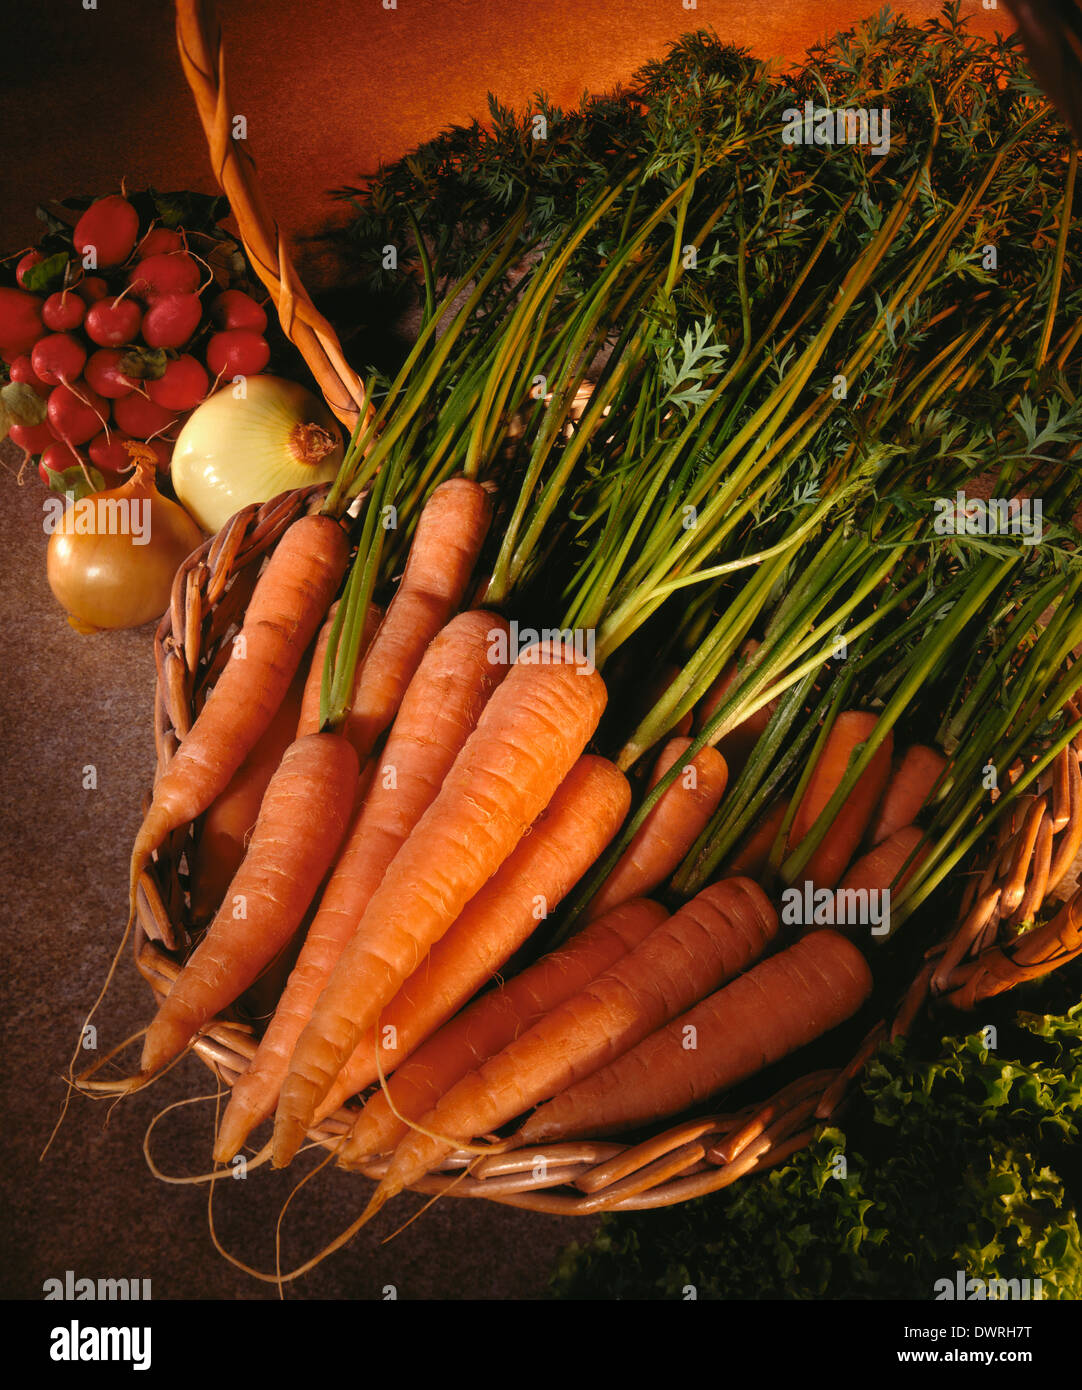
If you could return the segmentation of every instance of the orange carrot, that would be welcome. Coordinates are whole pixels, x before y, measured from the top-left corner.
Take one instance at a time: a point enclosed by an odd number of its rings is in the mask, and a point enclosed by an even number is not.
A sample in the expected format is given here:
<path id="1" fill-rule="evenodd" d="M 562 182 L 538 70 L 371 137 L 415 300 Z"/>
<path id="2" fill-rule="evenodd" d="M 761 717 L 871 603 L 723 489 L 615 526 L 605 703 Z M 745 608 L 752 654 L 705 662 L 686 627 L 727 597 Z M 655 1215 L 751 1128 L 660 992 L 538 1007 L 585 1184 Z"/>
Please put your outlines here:
<path id="1" fill-rule="evenodd" d="M 264 970 L 238 1002 L 246 1018 L 262 1023 L 265 1027 L 275 1014 L 331 877 L 336 870 L 336 865 L 325 877 L 317 890 L 301 923 L 286 946 Z M 354 799 L 354 817 L 365 796 L 373 776 L 375 759 L 371 759 L 361 770 Z"/>
<path id="2" fill-rule="evenodd" d="M 844 1022 L 858 1010 L 871 992 L 872 978 L 861 952 L 841 934 L 825 929 L 808 934 L 786 950 L 768 958 L 653 1034 L 613 1063 L 564 1091 L 532 1114 L 515 1136 L 516 1143 L 531 1145 L 587 1135 L 601 1137 L 677 1114 L 730 1088 Z"/>
<path id="3" fill-rule="evenodd" d="M 497 989 L 490 990 L 445 1025 L 397 1068 L 384 1090 L 375 1091 L 362 1109 L 348 1142 L 338 1157 L 340 1165 L 353 1166 L 374 1155 L 387 1152 L 410 1132 L 407 1122 L 396 1117 L 395 1110 L 408 1119 L 419 1119 L 454 1085 L 557 1007 L 580 992 L 630 950 L 635 948 L 668 917 L 664 907 L 648 899 L 637 899 L 624 904 L 579 930 L 570 940 Z"/>
<path id="4" fill-rule="evenodd" d="M 282 703 L 264 734 L 234 775 L 226 788 L 207 811 L 194 848 L 191 878 L 191 914 L 196 925 L 203 925 L 213 917 L 242 861 L 268 785 L 286 750 L 295 739 L 302 689 L 302 673 L 299 668 Z"/>
<path id="5" fill-rule="evenodd" d="M 320 730 L 320 709 L 323 674 L 328 643 L 340 601 L 336 600 L 330 607 L 326 618 L 316 640 L 304 685 L 296 733 L 297 738 Z M 382 609 L 378 605 L 369 604 L 365 617 L 354 680 L 354 692 L 358 686 L 365 656 L 383 617 Z"/>
<path id="6" fill-rule="evenodd" d="M 504 618 L 486 612 L 470 612 L 453 619 L 431 643 L 406 691 L 383 753 L 369 762 L 378 768 L 374 783 L 353 824 L 346 845 L 328 885 L 275 1014 L 247 1071 L 238 1078 L 222 1120 L 215 1148 L 216 1161 L 229 1162 L 254 1127 L 272 1113 L 295 1046 L 324 988 L 392 860 L 437 794 L 444 778 L 473 729 L 493 689 L 506 674 L 507 664 L 490 660 L 491 634 L 508 631 Z"/>
<path id="7" fill-rule="evenodd" d="M 312 917 L 321 891 L 318 887 L 312 901 L 300 924 L 290 939 L 238 999 L 238 1009 L 245 1018 L 254 1022 L 264 1024 L 272 1017 L 296 961 Z"/>
<path id="8" fill-rule="evenodd" d="M 590 921 L 621 902 L 650 893 L 670 876 L 698 837 L 720 803 L 727 780 L 727 766 L 719 751 L 706 745 L 682 771 L 660 798 L 586 909 Z M 656 764 L 650 783 L 651 789 L 691 746 L 688 737 L 668 740 Z"/>
<path id="9" fill-rule="evenodd" d="M 911 875 L 927 852 L 927 848 L 914 856 L 900 879 L 897 877 L 925 836 L 919 825 L 907 825 L 896 830 L 851 865 L 842 880 L 840 890 L 875 890 L 900 889 Z"/>
<path id="10" fill-rule="evenodd" d="M 768 862 L 771 849 L 776 839 L 788 808 L 788 799 L 777 799 L 730 859 L 726 867 L 726 873 L 736 875 L 746 875 L 758 881 Z"/>
<path id="11" fill-rule="evenodd" d="M 279 1167 L 294 1155 L 316 1110 L 364 1034 L 469 901 L 499 867 L 551 799 L 596 728 L 607 698 L 604 683 L 593 667 L 567 646 L 538 644 L 523 652 L 488 702 L 471 737 L 457 757 L 436 798 L 392 862 L 322 994 L 311 1019 L 297 1043 L 277 1107 L 271 1160 Z"/>
<path id="12" fill-rule="evenodd" d="M 844 873 L 864 834 L 890 774 L 892 737 L 889 732 L 868 766 L 837 813 L 825 836 L 807 862 L 803 871 L 804 878 L 820 887 L 833 888 Z M 795 849 L 814 825 L 843 779 L 851 761 L 876 728 L 877 715 L 847 710 L 837 716 L 807 784 L 790 828 L 788 843 L 790 850 Z"/>
<path id="13" fill-rule="evenodd" d="M 743 768 L 755 744 L 770 721 L 778 702 L 775 698 L 770 703 L 727 731 L 715 745 L 725 758 L 730 769 L 734 774 Z M 696 707 L 694 727 L 696 732 L 700 732 L 716 709 L 737 675 L 746 665 L 748 660 L 758 651 L 761 644 L 756 639 L 747 639 L 740 648 L 736 658 L 727 665 Z"/>
<path id="14" fill-rule="evenodd" d="M 490 1132 L 609 1063 L 751 963 L 762 952 L 777 930 L 777 916 L 762 891 L 748 879 L 727 879 L 708 887 L 584 990 L 554 1010 L 475 1071 L 454 1085 L 399 1145 L 365 1215 L 370 1215 L 391 1197 L 420 1178 L 463 1142 Z"/>
<path id="15" fill-rule="evenodd" d="M 391 723 L 428 644 L 460 606 L 492 516 L 488 493 L 481 485 L 460 477 L 445 481 L 434 490 L 419 516 L 403 576 L 370 648 L 360 674 L 342 732 L 353 743 L 362 761 Z"/>
<path id="16" fill-rule="evenodd" d="M 130 867 L 130 908 L 133 914 L 139 877 L 151 856 L 170 832 L 192 821 L 213 803 L 269 726 L 343 576 L 350 546 L 341 525 L 327 516 L 312 515 L 296 520 L 278 543 L 256 585 L 230 657 L 200 713 L 155 786 L 152 802 L 135 840 Z"/>
<path id="17" fill-rule="evenodd" d="M 332 869 L 324 878 L 317 890 L 299 926 L 287 944 L 261 973 L 239 1000 L 239 1006 L 245 1017 L 266 1026 L 273 1017 L 295 966 L 327 886 L 337 867 L 332 865 Z M 375 773 L 376 759 L 372 757 L 360 770 L 353 801 L 353 821 L 366 797 Z"/>
<path id="18" fill-rule="evenodd" d="M 936 749 L 915 743 L 907 748 L 894 769 L 871 822 L 867 838 L 869 846 L 878 845 L 897 830 L 912 823 L 922 809 L 946 766 L 946 760 Z"/>
<path id="19" fill-rule="evenodd" d="M 381 1016 L 378 1031 L 381 1040 L 379 1066 L 387 1075 L 477 992 L 531 935 L 598 858 L 623 822 L 630 805 L 630 788 L 624 775 L 607 759 L 585 754 L 570 772 L 543 813 L 501 867 L 467 905 L 460 917 L 408 980 Z M 318 1121 L 378 1079 L 375 1037 L 364 1038 L 315 1115 Z"/>
<path id="20" fill-rule="evenodd" d="M 300 923 L 324 875 L 333 862 L 347 825 L 358 778 L 357 759 L 350 745 L 337 734 L 315 734 L 292 743 L 268 786 L 247 854 L 212 925 L 180 973 L 147 1032 L 141 1066 L 145 1074 L 153 1073 L 178 1054 L 202 1027 L 241 995 L 288 941 Z"/>

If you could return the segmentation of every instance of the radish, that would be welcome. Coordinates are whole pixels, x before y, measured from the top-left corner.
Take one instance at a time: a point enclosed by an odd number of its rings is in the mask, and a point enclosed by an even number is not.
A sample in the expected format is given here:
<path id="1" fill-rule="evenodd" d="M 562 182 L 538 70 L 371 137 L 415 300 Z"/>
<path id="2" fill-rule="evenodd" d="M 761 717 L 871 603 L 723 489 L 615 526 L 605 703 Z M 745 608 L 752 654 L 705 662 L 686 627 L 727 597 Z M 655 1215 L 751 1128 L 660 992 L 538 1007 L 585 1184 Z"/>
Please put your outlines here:
<path id="1" fill-rule="evenodd" d="M 268 320 L 264 309 L 250 296 L 239 290 L 228 289 L 216 297 L 211 305 L 210 314 L 215 327 L 220 330 L 246 329 L 261 334 L 265 332 Z"/>
<path id="2" fill-rule="evenodd" d="M 156 456 L 158 472 L 169 472 L 174 446 L 174 441 L 160 438 L 151 438 L 146 441 L 147 445 L 152 449 Z"/>
<path id="3" fill-rule="evenodd" d="M 21 286 L 25 286 L 25 278 L 29 270 L 46 259 L 44 253 L 39 250 L 35 249 L 24 254 L 17 263 L 15 272 L 17 283 Z"/>
<path id="4" fill-rule="evenodd" d="M 43 451 L 38 466 L 39 475 L 46 486 L 51 484 L 47 469 L 60 473 L 71 467 L 86 463 L 86 458 L 71 446 L 63 442 L 54 442 Z"/>
<path id="5" fill-rule="evenodd" d="M 184 253 L 156 254 L 138 262 L 129 273 L 128 282 L 134 294 L 147 303 L 152 303 L 166 294 L 193 293 L 199 288 L 202 278 L 200 266 L 192 257 Z"/>
<path id="6" fill-rule="evenodd" d="M 73 334 L 58 333 L 45 336 L 36 343 L 31 353 L 31 366 L 38 378 L 45 384 L 55 387 L 64 382 L 76 380 L 82 372 L 87 356 L 85 347 Z"/>
<path id="7" fill-rule="evenodd" d="M 89 385 L 101 396 L 108 399 L 118 399 L 131 393 L 136 388 L 136 381 L 122 373 L 120 365 L 124 355 L 121 351 L 111 348 L 103 348 L 89 356 L 84 369 L 84 375 Z"/>
<path id="8" fill-rule="evenodd" d="M 45 331 L 41 316 L 42 301 L 36 296 L 16 288 L 0 287 L 0 348 L 17 356 L 28 353 Z"/>
<path id="9" fill-rule="evenodd" d="M 212 335 L 207 345 L 206 358 L 208 366 L 216 378 L 255 375 L 263 371 L 269 362 L 270 348 L 266 340 L 259 334 L 247 329 L 234 329 Z"/>
<path id="10" fill-rule="evenodd" d="M 115 347 L 131 343 L 138 337 L 143 319 L 142 308 L 132 299 L 125 299 L 121 296 L 113 300 L 101 300 L 90 307 L 86 315 L 85 330 L 93 342 L 106 347 Z"/>
<path id="11" fill-rule="evenodd" d="M 161 434 L 176 422 L 176 414 L 136 391 L 115 401 L 113 414 L 119 428 L 137 440 L 147 440 L 150 436 Z"/>
<path id="12" fill-rule="evenodd" d="M 84 301 L 69 289 L 51 294 L 44 302 L 42 309 L 42 320 L 46 327 L 56 332 L 71 332 L 80 327 L 86 315 L 87 307 Z"/>
<path id="13" fill-rule="evenodd" d="M 192 409 L 201 402 L 207 393 L 210 382 L 206 371 L 193 355 L 185 354 L 168 364 L 162 378 L 147 382 L 147 391 L 153 402 L 174 412 L 182 412 Z"/>
<path id="14" fill-rule="evenodd" d="M 88 264 L 87 253 L 92 250 L 94 257 L 92 268 L 116 266 L 125 261 L 134 248 L 138 233 L 138 215 L 130 203 L 119 195 L 110 195 L 96 201 L 82 214 L 73 231 L 73 243 L 84 264 Z"/>
<path id="15" fill-rule="evenodd" d="M 178 232 L 162 226 L 158 226 L 148 231 L 138 245 L 137 254 L 139 260 L 144 260 L 152 256 L 184 251 L 185 243 L 182 235 Z"/>
<path id="16" fill-rule="evenodd" d="M 130 437 L 119 430 L 113 430 L 108 435 L 103 431 L 91 440 L 88 449 L 91 462 L 103 472 L 116 475 L 128 471 L 132 468 L 132 460 L 125 447 L 125 443 L 130 441 Z"/>
<path id="17" fill-rule="evenodd" d="M 9 429 L 9 437 L 29 455 L 38 455 L 55 442 L 57 437 L 47 420 L 32 426 L 14 422 Z"/>
<path id="18" fill-rule="evenodd" d="M 178 348 L 186 344 L 198 328 L 202 319 L 203 307 L 198 295 L 193 293 L 175 293 L 162 296 L 153 302 L 146 312 L 142 325 L 143 338 L 147 345 L 154 348 Z"/>
<path id="19" fill-rule="evenodd" d="M 78 382 L 75 391 L 67 384 L 56 386 L 49 396 L 47 406 L 48 418 L 57 437 L 73 445 L 85 444 L 107 425 L 108 418 L 108 403 L 89 388 L 85 382 Z"/>
<path id="20" fill-rule="evenodd" d="M 106 297 L 109 292 L 108 284 L 101 276 L 86 276 L 73 287 L 88 306 Z"/>
<path id="21" fill-rule="evenodd" d="M 47 397 L 52 387 L 41 381 L 33 369 L 30 355 L 22 355 L 14 358 L 10 366 L 10 379 L 14 382 L 30 385 L 40 396 Z"/>

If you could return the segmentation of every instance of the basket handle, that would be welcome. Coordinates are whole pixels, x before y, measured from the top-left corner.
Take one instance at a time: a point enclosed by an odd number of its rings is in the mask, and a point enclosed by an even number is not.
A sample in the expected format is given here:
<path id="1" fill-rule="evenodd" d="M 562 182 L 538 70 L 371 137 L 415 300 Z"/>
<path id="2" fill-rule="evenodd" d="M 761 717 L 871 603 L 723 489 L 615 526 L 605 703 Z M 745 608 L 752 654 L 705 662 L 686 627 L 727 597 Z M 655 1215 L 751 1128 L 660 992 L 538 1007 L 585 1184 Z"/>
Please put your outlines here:
<path id="1" fill-rule="evenodd" d="M 233 135 L 233 114 L 226 91 L 222 35 L 213 0 L 176 0 L 176 36 L 183 70 L 194 97 L 209 148 L 216 179 L 226 195 L 239 228 L 242 243 L 258 275 L 274 301 L 282 328 L 303 356 L 332 412 L 352 432 L 363 413 L 368 420 L 372 414 L 361 379 L 349 366 L 334 328 L 316 309 L 299 279 L 279 226 L 267 206 L 246 141 L 237 141 Z"/>

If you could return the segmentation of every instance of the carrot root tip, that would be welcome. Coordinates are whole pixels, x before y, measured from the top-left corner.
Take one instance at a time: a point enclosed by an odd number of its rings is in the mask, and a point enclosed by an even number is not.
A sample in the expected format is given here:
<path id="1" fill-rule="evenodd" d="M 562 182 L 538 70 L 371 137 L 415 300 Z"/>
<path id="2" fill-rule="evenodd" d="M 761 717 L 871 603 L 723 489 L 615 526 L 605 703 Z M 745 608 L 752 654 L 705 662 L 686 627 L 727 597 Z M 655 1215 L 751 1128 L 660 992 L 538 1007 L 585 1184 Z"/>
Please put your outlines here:
<path id="1" fill-rule="evenodd" d="M 271 1164 L 274 1169 L 281 1169 L 287 1167 L 303 1143 L 305 1131 L 303 1125 L 292 1123 L 284 1123 L 280 1121 L 276 1124 L 272 1140 L 272 1151 Z"/>
<path id="2" fill-rule="evenodd" d="M 244 1142 L 243 1138 L 239 1138 L 235 1132 L 225 1131 L 219 1135 L 212 1149 L 212 1158 L 215 1163 L 224 1164 L 230 1164 Z"/>
<path id="3" fill-rule="evenodd" d="M 373 1218 L 383 1206 L 402 1190 L 401 1183 L 385 1180 L 377 1188 L 365 1209 L 361 1219 L 361 1224 L 365 1224 Z"/>

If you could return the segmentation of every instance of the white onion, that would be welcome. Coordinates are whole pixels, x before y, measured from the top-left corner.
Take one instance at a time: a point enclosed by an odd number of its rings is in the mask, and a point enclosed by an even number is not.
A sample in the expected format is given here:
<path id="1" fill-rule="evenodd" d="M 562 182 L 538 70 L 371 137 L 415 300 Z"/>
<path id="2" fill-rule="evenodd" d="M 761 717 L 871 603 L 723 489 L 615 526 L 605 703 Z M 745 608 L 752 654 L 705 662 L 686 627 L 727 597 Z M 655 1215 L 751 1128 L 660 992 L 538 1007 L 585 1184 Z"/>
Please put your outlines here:
<path id="1" fill-rule="evenodd" d="M 258 375 L 221 389 L 196 408 L 182 429 L 172 455 L 171 478 L 179 500 L 206 532 L 217 532 L 243 506 L 266 501 L 288 490 L 333 480 L 343 459 L 344 445 L 338 423 L 326 405 L 300 385 L 277 377 Z"/>

